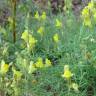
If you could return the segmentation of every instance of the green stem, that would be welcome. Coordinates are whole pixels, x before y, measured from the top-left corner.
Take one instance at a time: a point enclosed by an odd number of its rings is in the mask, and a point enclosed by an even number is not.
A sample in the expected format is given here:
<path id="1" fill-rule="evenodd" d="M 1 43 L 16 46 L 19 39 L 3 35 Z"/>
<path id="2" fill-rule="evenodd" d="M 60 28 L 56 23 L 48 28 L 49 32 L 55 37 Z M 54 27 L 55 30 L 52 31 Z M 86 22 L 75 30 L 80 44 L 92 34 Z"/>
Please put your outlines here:
<path id="1" fill-rule="evenodd" d="M 12 9 L 13 21 L 12 27 L 13 35 L 13 41 L 15 44 L 16 40 L 16 0 L 11 0 L 12 5 Z"/>

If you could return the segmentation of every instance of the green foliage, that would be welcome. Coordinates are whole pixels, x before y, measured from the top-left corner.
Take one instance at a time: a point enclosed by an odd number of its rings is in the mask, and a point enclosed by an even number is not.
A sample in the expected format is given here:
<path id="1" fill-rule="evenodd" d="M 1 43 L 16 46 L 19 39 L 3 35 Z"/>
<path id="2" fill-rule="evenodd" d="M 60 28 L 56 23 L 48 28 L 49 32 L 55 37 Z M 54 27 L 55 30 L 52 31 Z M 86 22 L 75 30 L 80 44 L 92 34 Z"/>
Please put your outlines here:
<path id="1" fill-rule="evenodd" d="M 95 30 L 96 30 L 95 26 L 91 27 L 87 27 L 83 25 L 82 24 L 81 18 L 78 19 L 75 17 L 70 8 L 69 12 L 65 14 L 64 12 L 60 13 L 57 15 L 49 14 L 48 12 L 42 11 L 35 7 L 35 5 L 31 6 L 31 0 L 26 0 L 25 3 L 21 3 L 17 5 L 17 12 L 16 23 L 16 40 L 15 45 L 13 42 L 12 31 L 12 16 L 8 17 L 8 23 L 3 27 L 2 25 L 0 28 L 0 95 L 2 94 L 6 96 L 88 96 L 90 92 L 91 95 L 94 96 L 96 95 L 96 61 L 96 34 Z M 74 86 L 70 86 L 73 85 L 70 83 L 72 83 L 76 84 Z M 68 65 L 70 67 L 70 71 L 68 67 Z M 66 69 L 64 66 L 66 66 L 67 65 Z M 76 89 L 78 86 L 78 90 Z M 31 13 L 32 10 L 32 15 Z M 62 76 L 63 73 L 63 78 Z"/>

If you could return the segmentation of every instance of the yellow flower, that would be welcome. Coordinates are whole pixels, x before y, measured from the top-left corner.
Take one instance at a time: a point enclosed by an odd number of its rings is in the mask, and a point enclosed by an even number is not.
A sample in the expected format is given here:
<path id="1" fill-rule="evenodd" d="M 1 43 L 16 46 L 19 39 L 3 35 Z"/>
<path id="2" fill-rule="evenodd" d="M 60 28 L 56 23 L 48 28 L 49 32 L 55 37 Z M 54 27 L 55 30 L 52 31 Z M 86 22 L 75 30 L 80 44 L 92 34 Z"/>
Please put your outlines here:
<path id="1" fill-rule="evenodd" d="M 92 1 L 90 2 L 89 2 L 87 7 L 92 10 L 94 6 L 94 2 Z"/>
<path id="2" fill-rule="evenodd" d="M 86 6 L 82 11 L 82 17 L 87 17 L 85 16 L 90 17 L 89 10 Z"/>
<path id="3" fill-rule="evenodd" d="M 84 25 L 90 27 L 92 27 L 92 25 L 91 21 L 89 17 L 86 17 L 83 22 Z"/>
<path id="4" fill-rule="evenodd" d="M 6 62 L 2 60 L 1 63 L 1 71 L 0 69 L 1 74 L 6 74 L 7 73 L 9 69 L 9 65 L 5 63 Z"/>
<path id="5" fill-rule="evenodd" d="M 41 19 L 44 20 L 46 19 L 46 12 L 43 12 L 41 16 Z"/>
<path id="6" fill-rule="evenodd" d="M 22 34 L 21 39 L 25 40 L 25 42 L 28 42 L 29 34 L 28 35 L 28 30 L 25 30 Z"/>
<path id="7" fill-rule="evenodd" d="M 92 27 L 91 21 L 90 14 L 88 7 L 85 7 L 82 11 L 82 15 L 83 23 L 85 26 Z M 91 6 L 91 5 L 90 4 L 90 6 Z"/>
<path id="8" fill-rule="evenodd" d="M 29 74 L 32 73 L 37 70 L 37 69 L 33 63 L 33 61 L 30 61 L 29 70 L 28 68 L 29 71 L 28 72 Z"/>
<path id="9" fill-rule="evenodd" d="M 96 3 L 92 0 L 88 3 L 88 4 L 82 11 L 82 15 L 83 23 L 85 26 L 92 27 L 92 25 L 95 24 L 91 22 L 95 22 L 96 20 L 96 9 L 94 4 Z"/>
<path id="10" fill-rule="evenodd" d="M 74 83 L 72 83 L 71 86 L 72 90 L 73 88 L 77 93 L 79 91 L 79 87 L 78 84 Z"/>
<path id="11" fill-rule="evenodd" d="M 36 19 L 40 19 L 40 17 L 38 11 L 36 11 L 34 18 Z"/>
<path id="12" fill-rule="evenodd" d="M 38 57 L 38 59 L 36 63 L 35 64 L 37 68 L 41 68 L 44 67 L 43 61 L 41 57 Z"/>
<path id="13" fill-rule="evenodd" d="M 19 80 L 21 79 L 22 75 L 23 74 L 19 71 L 18 71 L 14 69 L 16 68 L 12 67 L 13 75 L 14 75 L 14 79 Z"/>
<path id="14" fill-rule="evenodd" d="M 57 33 L 53 36 L 53 38 L 54 42 L 58 43 L 59 41 L 59 37 Z"/>
<path id="15" fill-rule="evenodd" d="M 37 41 L 32 35 L 28 33 L 28 30 L 25 30 L 22 34 L 21 38 L 27 43 L 27 47 L 30 49 L 32 49 L 35 45 Z"/>
<path id="16" fill-rule="evenodd" d="M 56 20 L 56 27 L 62 27 L 62 23 L 57 19 Z"/>
<path id="17" fill-rule="evenodd" d="M 71 78 L 72 76 L 72 74 L 70 70 L 67 70 L 63 72 L 65 73 L 61 76 L 67 79 Z"/>
<path id="18" fill-rule="evenodd" d="M 41 36 L 43 35 L 44 31 L 44 27 L 41 26 L 37 31 Z"/>
<path id="19" fill-rule="evenodd" d="M 29 48 L 31 48 L 32 49 L 35 45 L 37 41 L 34 37 L 31 37 L 33 36 L 29 34 Z"/>
<path id="20" fill-rule="evenodd" d="M 70 79 L 73 75 L 69 69 L 69 67 L 70 66 L 66 65 L 64 67 L 64 74 L 61 76 L 67 79 Z"/>
<path id="21" fill-rule="evenodd" d="M 49 67 L 53 65 L 52 64 L 50 60 L 46 58 L 45 63 L 45 67 Z"/>

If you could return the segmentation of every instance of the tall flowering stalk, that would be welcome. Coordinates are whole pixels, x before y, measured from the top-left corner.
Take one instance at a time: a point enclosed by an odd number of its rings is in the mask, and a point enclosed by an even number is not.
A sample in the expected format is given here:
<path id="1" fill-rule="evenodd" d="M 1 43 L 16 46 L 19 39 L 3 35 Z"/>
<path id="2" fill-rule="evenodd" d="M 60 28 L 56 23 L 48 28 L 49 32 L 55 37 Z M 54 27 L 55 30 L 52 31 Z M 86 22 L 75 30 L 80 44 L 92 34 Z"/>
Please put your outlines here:
<path id="1" fill-rule="evenodd" d="M 13 22 L 12 27 L 13 37 L 13 41 L 15 44 L 16 40 L 16 6 L 17 0 L 11 0 L 12 8 L 12 16 Z"/>

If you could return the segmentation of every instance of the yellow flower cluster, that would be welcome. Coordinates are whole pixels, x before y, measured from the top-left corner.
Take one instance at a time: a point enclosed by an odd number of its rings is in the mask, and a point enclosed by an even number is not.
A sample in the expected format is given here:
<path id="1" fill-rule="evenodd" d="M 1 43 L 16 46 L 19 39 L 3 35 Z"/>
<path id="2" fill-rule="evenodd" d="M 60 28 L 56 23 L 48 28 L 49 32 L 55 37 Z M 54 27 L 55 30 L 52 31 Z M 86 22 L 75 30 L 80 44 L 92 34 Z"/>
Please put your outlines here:
<path id="1" fill-rule="evenodd" d="M 3 75 L 7 75 L 6 74 L 9 70 L 9 68 L 11 64 L 10 62 L 10 64 L 6 64 L 4 60 L 2 60 L 1 63 L 0 73 Z M 12 67 L 13 75 L 14 80 L 18 80 L 21 79 L 22 74 L 19 70 L 18 72 L 14 67 Z"/>
<path id="2" fill-rule="evenodd" d="M 30 74 L 36 71 L 38 67 L 39 68 L 44 68 L 52 66 L 52 65 L 51 61 L 47 58 L 46 58 L 44 63 L 43 58 L 39 57 L 38 57 L 36 62 L 30 61 L 30 64 L 27 66 L 25 67 L 28 68 L 28 74 Z M 15 75 L 19 75 L 18 72 L 14 70 L 12 71 L 18 74 Z M 27 61 L 27 63 L 28 63 L 28 62 Z M 24 66 L 24 63 L 23 64 Z M 14 68 L 13 67 L 13 69 L 14 69 Z"/>
<path id="3" fill-rule="evenodd" d="M 71 82 L 71 78 L 73 75 L 69 68 L 69 65 L 65 65 L 64 68 L 64 74 L 61 76 L 64 78 L 68 81 L 68 86 L 69 90 L 70 88 L 74 89 L 74 91 L 78 92 L 79 91 L 78 87 L 79 88 L 78 84 L 73 82 Z"/>
<path id="4" fill-rule="evenodd" d="M 37 41 L 32 35 L 28 33 L 28 30 L 25 30 L 22 34 L 21 38 L 27 43 L 27 47 L 31 49 L 33 49 L 35 45 L 37 42 Z"/>
<path id="5" fill-rule="evenodd" d="M 28 74 L 30 74 L 36 71 L 38 67 L 39 68 L 44 68 L 52 66 L 52 65 L 51 61 L 47 58 L 45 59 L 45 63 L 41 57 L 38 57 L 36 62 L 35 63 L 32 61 L 30 61 L 30 65 L 28 67 Z"/>
<path id="6" fill-rule="evenodd" d="M 93 0 L 90 2 L 89 3 L 82 11 L 82 12 L 81 16 L 82 14 L 83 23 L 85 26 L 92 27 L 92 21 L 96 21 L 96 9 L 94 5 L 94 1 Z"/>
<path id="7" fill-rule="evenodd" d="M 34 16 L 35 19 L 40 20 L 46 20 L 47 16 L 46 17 L 46 12 L 42 12 L 41 17 L 38 12 L 37 10 Z"/>
<path id="8" fill-rule="evenodd" d="M 46 20 L 47 16 L 46 17 L 46 12 L 42 12 L 42 13 L 41 17 L 38 12 L 37 10 L 34 16 L 35 19 L 40 20 Z M 42 37 L 44 33 L 44 27 L 42 26 L 40 26 L 37 31 L 37 33 L 41 35 Z M 62 26 L 62 22 L 58 19 L 56 19 L 55 26 L 57 28 L 61 28 Z M 57 43 L 59 42 L 59 36 L 56 32 L 56 34 L 54 34 L 53 39 L 54 42 Z M 28 37 L 27 34 L 28 34 L 27 32 L 26 37 Z M 24 36 L 24 38 L 25 38 L 25 37 Z"/>
<path id="9" fill-rule="evenodd" d="M 36 63 L 35 64 L 37 68 L 41 68 L 44 67 L 43 60 L 41 57 L 38 57 L 38 59 Z"/>
<path id="10" fill-rule="evenodd" d="M 51 61 L 47 58 L 46 57 L 45 64 L 44 63 L 42 58 L 40 57 L 38 57 L 37 62 L 35 64 L 36 67 L 39 68 L 48 67 L 52 66 L 52 65 Z"/>

